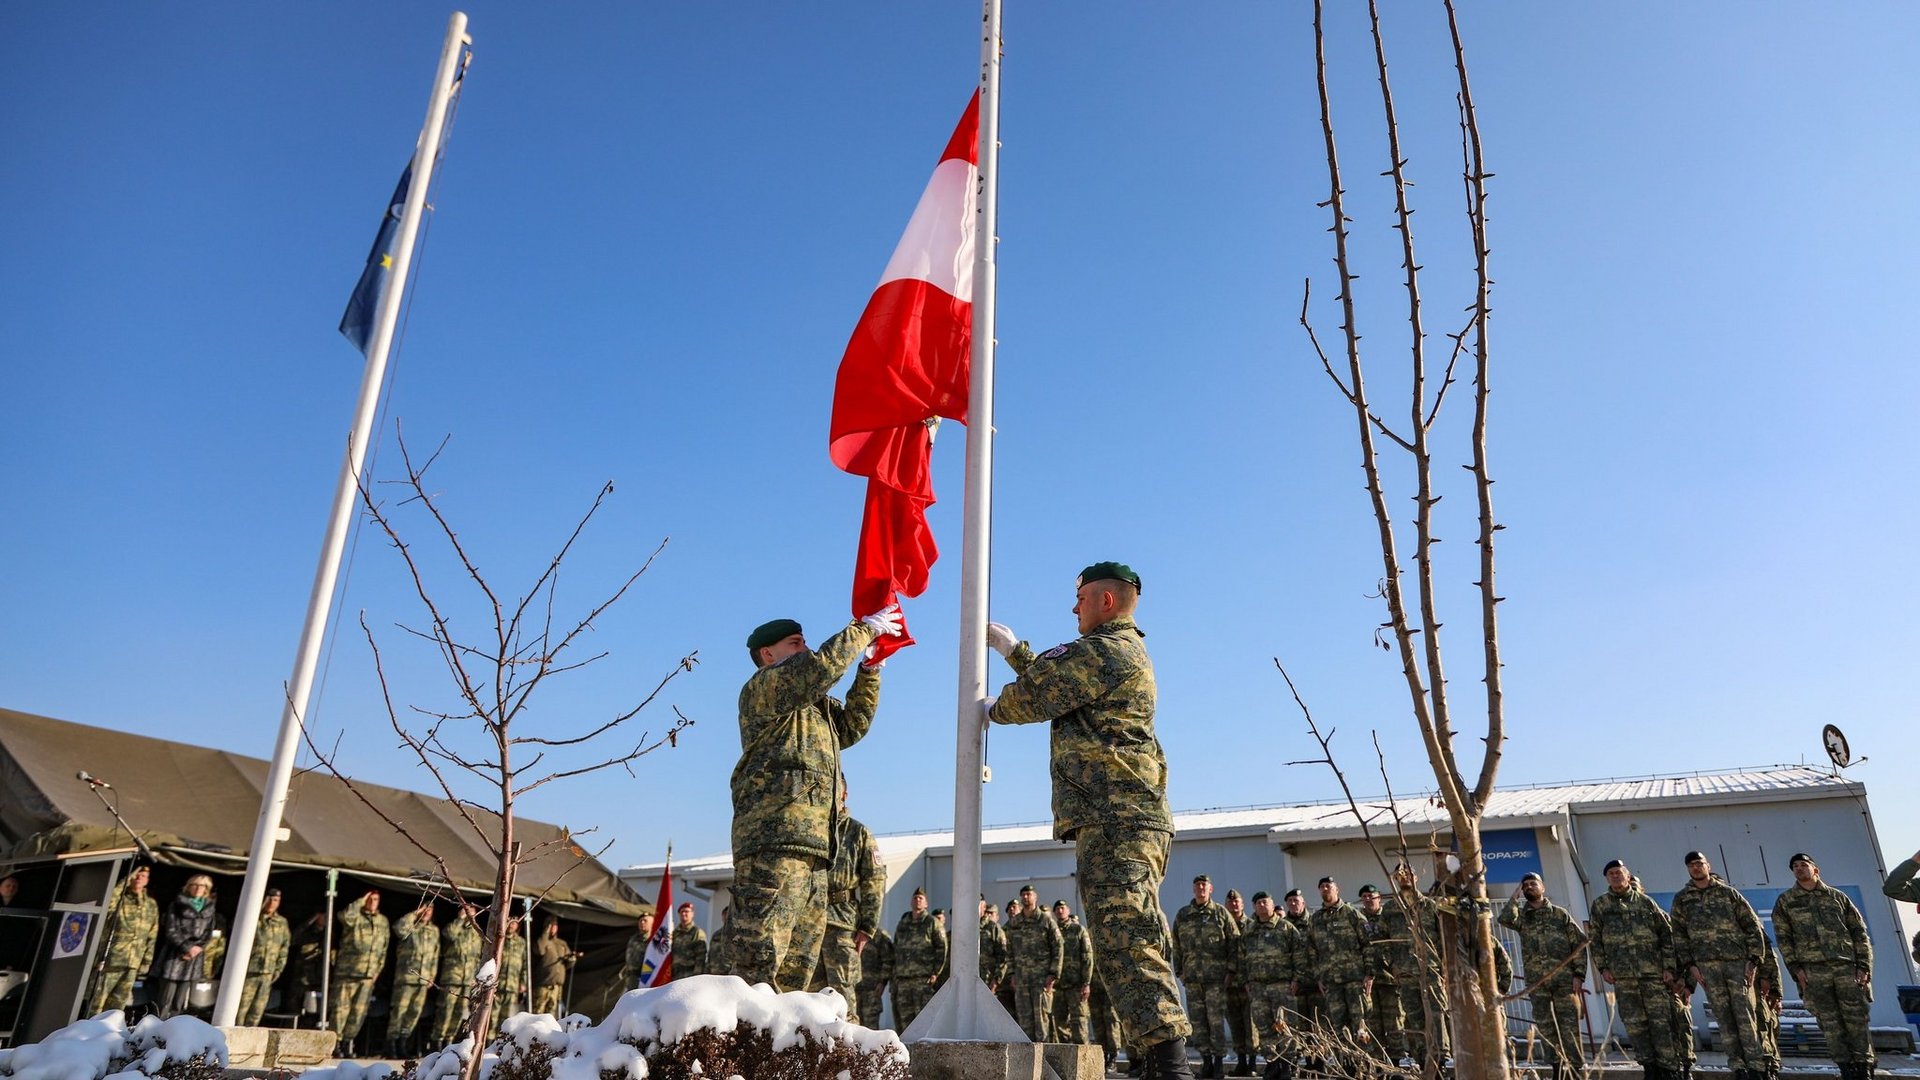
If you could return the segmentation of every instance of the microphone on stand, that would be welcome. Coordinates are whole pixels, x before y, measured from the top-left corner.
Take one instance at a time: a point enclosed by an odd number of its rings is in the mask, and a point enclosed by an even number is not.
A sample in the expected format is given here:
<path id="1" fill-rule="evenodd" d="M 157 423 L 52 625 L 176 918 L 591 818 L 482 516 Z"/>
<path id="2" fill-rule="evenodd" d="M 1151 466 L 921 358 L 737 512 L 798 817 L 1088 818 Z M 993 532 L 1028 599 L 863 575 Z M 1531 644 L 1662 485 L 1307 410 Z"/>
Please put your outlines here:
<path id="1" fill-rule="evenodd" d="M 76 775 L 77 779 L 95 788 L 100 788 L 111 789 L 112 785 L 103 779 L 98 778 L 93 776 L 85 770 L 81 770 Z"/>

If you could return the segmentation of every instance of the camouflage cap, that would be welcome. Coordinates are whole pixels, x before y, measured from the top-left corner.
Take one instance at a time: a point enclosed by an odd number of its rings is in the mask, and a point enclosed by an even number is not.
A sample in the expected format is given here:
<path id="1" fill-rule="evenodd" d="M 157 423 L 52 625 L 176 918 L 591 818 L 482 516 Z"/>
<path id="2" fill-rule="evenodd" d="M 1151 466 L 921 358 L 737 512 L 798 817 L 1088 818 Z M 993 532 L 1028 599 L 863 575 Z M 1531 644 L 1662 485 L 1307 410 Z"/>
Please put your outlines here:
<path id="1" fill-rule="evenodd" d="M 1102 561 L 1089 565 L 1079 573 L 1075 588 L 1082 587 L 1091 582 L 1105 580 L 1119 580 L 1133 585 L 1137 591 L 1141 589 L 1141 581 L 1137 573 L 1126 564 L 1113 561 Z"/>
<path id="2" fill-rule="evenodd" d="M 1373 884 L 1369 883 L 1362 886 L 1358 891 L 1358 895 L 1363 897 L 1370 895 L 1379 896 L 1379 891 Z"/>
<path id="3" fill-rule="evenodd" d="M 782 618 L 763 623 L 751 632 L 746 643 L 749 650 L 755 650 L 772 645 L 792 635 L 803 633 L 801 625 L 796 620 Z"/>
<path id="4" fill-rule="evenodd" d="M 1271 900 L 1270 894 L 1263 890 L 1255 893 L 1252 898 L 1253 902 L 1257 903 L 1262 900 Z"/>

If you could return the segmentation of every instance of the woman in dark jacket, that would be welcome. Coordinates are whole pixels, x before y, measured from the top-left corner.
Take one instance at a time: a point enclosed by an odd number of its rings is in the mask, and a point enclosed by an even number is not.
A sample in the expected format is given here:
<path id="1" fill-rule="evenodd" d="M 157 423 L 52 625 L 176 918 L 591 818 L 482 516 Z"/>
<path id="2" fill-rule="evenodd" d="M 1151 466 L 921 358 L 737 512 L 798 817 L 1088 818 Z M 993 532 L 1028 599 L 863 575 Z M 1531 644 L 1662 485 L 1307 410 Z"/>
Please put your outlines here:
<path id="1" fill-rule="evenodd" d="M 162 918 L 161 930 L 151 973 L 158 989 L 152 996 L 158 1016 L 169 1017 L 187 1010 L 193 984 L 202 978 L 205 950 L 215 928 L 215 910 L 211 899 L 212 881 L 206 874 L 197 874 L 189 878 L 181 893 L 172 901 Z"/>

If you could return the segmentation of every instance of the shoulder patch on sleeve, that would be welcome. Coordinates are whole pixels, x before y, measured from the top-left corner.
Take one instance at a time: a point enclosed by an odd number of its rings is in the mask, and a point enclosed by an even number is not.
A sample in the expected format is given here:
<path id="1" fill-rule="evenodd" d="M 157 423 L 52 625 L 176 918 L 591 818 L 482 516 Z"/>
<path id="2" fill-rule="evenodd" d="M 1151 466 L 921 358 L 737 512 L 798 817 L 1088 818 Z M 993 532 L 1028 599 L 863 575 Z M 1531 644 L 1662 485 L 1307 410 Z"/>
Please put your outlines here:
<path id="1" fill-rule="evenodd" d="M 1056 659 L 1066 654 L 1069 647 L 1067 644 L 1061 644 L 1053 647 L 1040 654 L 1042 658 L 1049 659 Z"/>

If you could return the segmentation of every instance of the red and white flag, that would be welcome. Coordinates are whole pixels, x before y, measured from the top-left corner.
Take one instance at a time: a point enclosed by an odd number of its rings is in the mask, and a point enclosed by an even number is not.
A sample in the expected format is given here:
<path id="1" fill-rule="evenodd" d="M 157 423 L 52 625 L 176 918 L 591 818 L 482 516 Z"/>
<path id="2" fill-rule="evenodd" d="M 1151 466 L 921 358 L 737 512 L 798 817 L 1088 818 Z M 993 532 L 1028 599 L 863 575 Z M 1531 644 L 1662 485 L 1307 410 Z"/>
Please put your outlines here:
<path id="1" fill-rule="evenodd" d="M 638 989 L 662 985 L 671 980 L 672 913 L 671 868 L 670 861 L 666 867 L 655 907 L 655 928 L 646 950 L 637 982 Z"/>
<path id="2" fill-rule="evenodd" d="M 931 432 L 927 422 L 942 417 L 966 422 L 969 385 L 977 194 L 978 92 L 966 109 L 848 343 L 838 371 L 830 430 L 830 457 L 840 469 L 869 478 L 853 584 L 853 615 L 869 615 L 901 597 L 923 593 L 938 552 L 924 514 L 934 501 L 930 467 Z M 913 643 L 910 632 L 878 639 L 878 657 Z"/>

